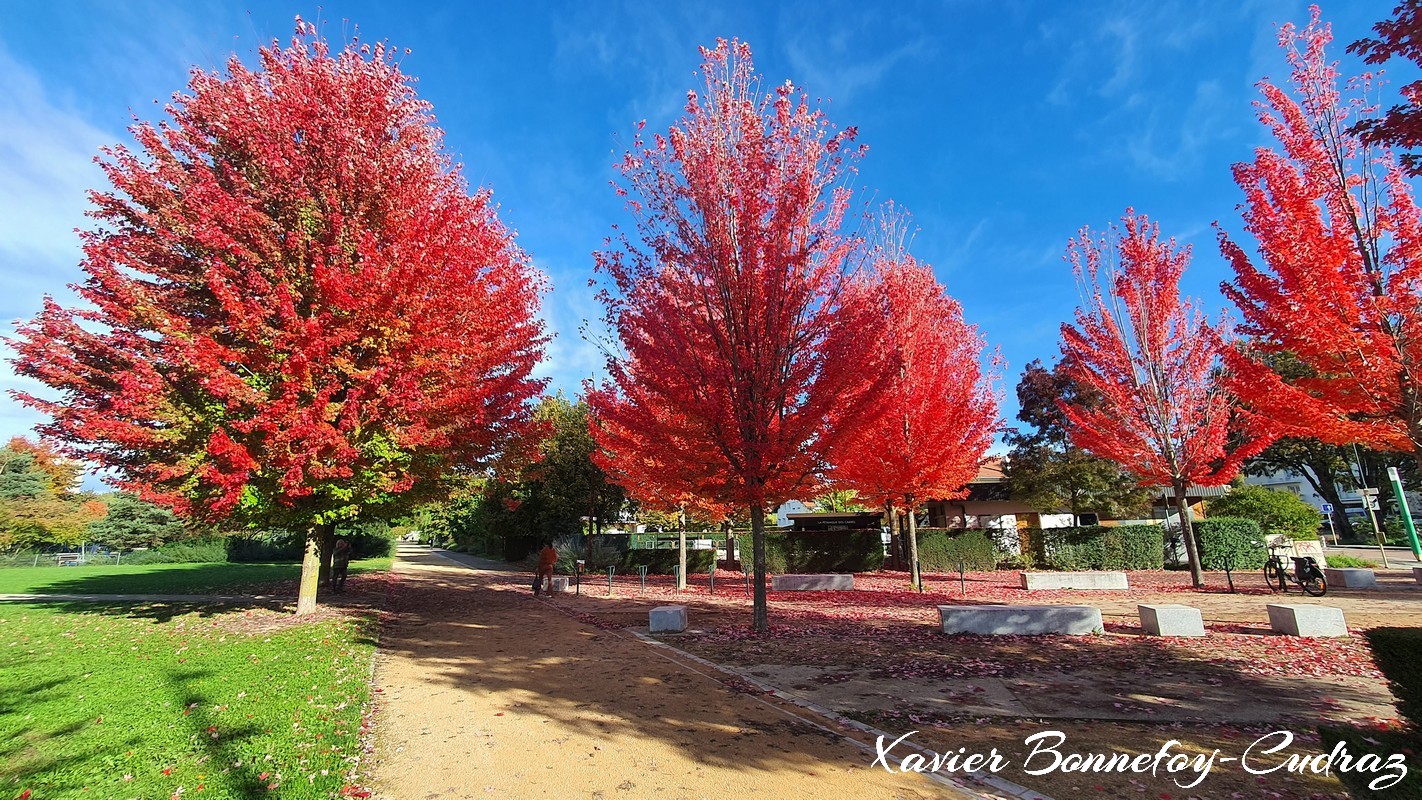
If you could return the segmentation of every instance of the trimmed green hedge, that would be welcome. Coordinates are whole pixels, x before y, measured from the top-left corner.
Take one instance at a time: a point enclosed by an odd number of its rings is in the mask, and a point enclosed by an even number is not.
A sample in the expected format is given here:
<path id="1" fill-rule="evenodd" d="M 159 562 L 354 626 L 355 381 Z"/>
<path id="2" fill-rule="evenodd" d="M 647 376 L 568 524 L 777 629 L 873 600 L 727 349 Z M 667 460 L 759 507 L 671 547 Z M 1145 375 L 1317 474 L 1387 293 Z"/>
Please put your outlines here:
<path id="1" fill-rule="evenodd" d="M 633 549 L 624 552 L 618 572 L 630 574 L 637 574 L 639 566 L 646 565 L 650 574 L 674 574 L 679 562 L 678 551 L 661 549 Z M 687 564 L 688 574 L 709 573 L 715 559 L 715 550 L 689 550 L 687 552 Z"/>
<path id="2" fill-rule="evenodd" d="M 768 530 L 765 535 L 766 547 L 766 570 L 773 574 L 810 573 L 850 573 L 876 571 L 883 567 L 883 546 L 879 531 L 773 532 Z M 749 572 L 753 566 L 752 536 L 748 533 L 737 534 L 742 569 Z"/>
<path id="3" fill-rule="evenodd" d="M 1117 526 L 1087 526 L 1049 529 L 1031 528 L 1022 531 L 1025 552 L 1031 553 L 1033 563 L 1052 569 L 1068 571 L 1095 570 L 1156 570 L 1164 568 L 1165 531 L 1162 525 L 1142 524 Z"/>
<path id="4" fill-rule="evenodd" d="M 924 528 L 918 530 L 919 538 L 918 550 L 921 570 L 928 572 L 957 572 L 960 560 L 968 571 L 990 571 L 996 568 L 996 548 L 987 531 L 979 529 L 946 529 Z"/>
<path id="5" fill-rule="evenodd" d="M 1262 569 L 1269 555 L 1263 544 L 1264 538 L 1258 523 L 1250 519 L 1225 517 L 1215 517 L 1194 522 L 1193 526 L 1199 547 L 1202 568 L 1206 570 L 1247 570 Z"/>

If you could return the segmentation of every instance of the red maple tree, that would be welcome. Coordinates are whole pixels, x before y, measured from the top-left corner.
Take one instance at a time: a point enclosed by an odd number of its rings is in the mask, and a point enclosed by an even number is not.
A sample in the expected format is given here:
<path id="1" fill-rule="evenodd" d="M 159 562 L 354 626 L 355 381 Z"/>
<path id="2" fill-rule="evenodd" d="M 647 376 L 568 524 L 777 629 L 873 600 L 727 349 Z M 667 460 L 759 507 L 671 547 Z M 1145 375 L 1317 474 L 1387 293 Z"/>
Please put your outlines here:
<path id="1" fill-rule="evenodd" d="M 1410 452 L 1422 463 L 1422 289 L 1422 215 L 1400 166 L 1387 150 L 1367 144 L 1349 131 L 1349 121 L 1371 112 L 1361 84 L 1350 97 L 1339 93 L 1337 68 L 1324 55 L 1332 34 L 1315 13 L 1311 24 L 1301 31 L 1286 25 L 1279 36 L 1291 63 L 1294 94 L 1264 81 L 1260 118 L 1277 139 L 1283 152 L 1260 148 L 1253 162 L 1234 165 L 1234 175 L 1247 197 L 1242 209 L 1246 228 L 1259 244 L 1260 267 L 1229 236 L 1221 234 L 1222 249 L 1237 277 L 1221 288 L 1242 313 L 1241 332 L 1251 335 L 1250 349 L 1229 354 L 1234 390 L 1254 408 L 1277 419 L 1289 435 L 1306 436 L 1337 444 L 1362 443 L 1377 449 Z M 1268 365 L 1284 357 L 1303 375 L 1286 379 Z"/>
<path id="2" fill-rule="evenodd" d="M 1086 302 L 1075 314 L 1076 324 L 1062 324 L 1063 372 L 1097 398 L 1091 405 L 1062 403 L 1074 444 L 1094 454 L 1117 462 L 1147 486 L 1171 486 L 1194 584 L 1203 587 L 1203 575 L 1185 493 L 1189 485 L 1224 485 L 1237 473 L 1242 462 L 1267 446 L 1272 438 L 1262 419 L 1241 413 L 1220 369 L 1222 353 L 1230 349 L 1226 323 L 1211 324 L 1179 290 L 1179 281 L 1190 259 L 1189 249 L 1160 239 L 1158 227 L 1129 209 L 1123 218 L 1124 232 L 1114 226 L 1108 234 L 1096 236 L 1087 228 L 1069 243 L 1068 256 Z"/>
<path id="3" fill-rule="evenodd" d="M 755 630 L 766 631 L 764 511 L 811 482 L 844 430 L 838 421 L 855 414 L 875 369 L 852 358 L 855 324 L 839 300 L 845 262 L 857 243 L 839 231 L 850 193 L 842 182 L 853 156 L 854 129 L 835 132 L 822 114 L 789 82 L 763 92 L 745 43 L 720 41 L 715 49 L 702 49 L 706 94 L 690 93 L 684 119 L 648 143 L 639 134 L 619 167 L 641 245 L 624 235 L 598 257 L 598 268 L 611 282 L 601 294 L 621 351 L 608 357 L 609 386 L 588 398 L 605 429 L 629 431 L 602 440 L 614 459 L 641 446 L 673 445 L 681 451 L 655 460 L 676 464 L 680 478 L 695 494 L 749 508 L 753 542 Z"/>
<path id="4" fill-rule="evenodd" d="M 914 586 L 920 586 L 915 515 L 919 503 L 931 499 L 945 500 L 964 496 L 999 428 L 998 400 L 991 386 L 997 364 L 993 358 L 990 370 L 983 367 L 985 344 L 975 328 L 965 322 L 960 304 L 946 293 L 927 264 L 920 264 L 903 248 L 902 219 L 894 220 L 891 213 L 881 241 L 871 255 L 872 272 L 851 283 L 852 303 L 864 305 L 877 315 L 873 328 L 882 335 L 864 337 L 864 346 L 882 351 L 867 360 L 887 362 L 889 375 L 873 389 L 879 397 L 875 413 L 851 425 L 847 442 L 836 459 L 833 472 L 836 482 L 884 505 L 891 530 L 895 527 L 895 504 L 902 504 L 907 513 L 909 560 Z"/>
<path id="5" fill-rule="evenodd" d="M 133 127 L 137 148 L 110 147 L 101 162 L 112 188 L 91 193 L 97 227 L 83 234 L 85 282 L 75 288 L 88 305 L 69 309 L 48 298 L 40 315 L 18 328 L 16 369 L 52 388 L 57 396 L 18 398 L 52 417 L 41 432 L 65 444 L 67 453 L 114 469 L 120 486 L 193 518 L 308 531 L 298 614 L 314 609 L 319 544 L 339 521 L 391 513 L 405 499 L 437 491 L 444 472 L 491 456 L 523 421 L 543 382 L 529 377 L 546 338 L 537 311 L 543 282 L 497 217 L 488 191 L 471 193 L 441 144 L 442 134 L 385 45 L 350 45 L 335 53 L 301 20 L 289 47 L 263 46 L 257 70 L 230 59 L 225 74 L 194 71 L 187 94 L 174 97 L 165 123 Z"/>

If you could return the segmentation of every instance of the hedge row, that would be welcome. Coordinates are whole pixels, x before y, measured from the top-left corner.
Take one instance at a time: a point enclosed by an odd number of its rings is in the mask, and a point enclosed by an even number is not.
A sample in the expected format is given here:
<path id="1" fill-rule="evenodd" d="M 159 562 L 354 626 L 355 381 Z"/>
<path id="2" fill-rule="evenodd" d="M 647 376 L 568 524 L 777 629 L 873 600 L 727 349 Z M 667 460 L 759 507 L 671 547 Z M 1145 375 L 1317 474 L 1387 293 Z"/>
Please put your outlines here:
<path id="1" fill-rule="evenodd" d="M 1030 553 L 1035 564 L 1058 570 L 1156 570 L 1164 568 L 1165 530 L 1162 525 L 1143 524 L 1115 526 L 1089 526 L 1062 528 L 1027 528 L 1020 531 L 1024 553 Z"/>
<path id="2" fill-rule="evenodd" d="M 997 567 L 997 550 L 987 531 L 979 529 L 947 529 L 925 528 L 918 531 L 919 537 L 918 551 L 921 570 L 927 572 L 957 572 L 960 562 L 967 571 L 992 571 Z"/>
<path id="3" fill-rule="evenodd" d="M 774 574 L 811 573 L 851 573 L 877 571 L 883 567 L 883 546 L 879 531 L 781 532 L 766 531 L 765 536 L 767 572 Z M 750 570 L 753 562 L 753 542 L 750 533 L 739 533 L 736 538 L 743 570 Z"/>
<path id="4" fill-rule="evenodd" d="M 1193 522 L 1193 526 L 1200 551 L 1202 569 L 1208 570 L 1247 570 L 1262 569 L 1268 557 L 1263 534 L 1258 523 L 1247 518 L 1215 517 Z"/>

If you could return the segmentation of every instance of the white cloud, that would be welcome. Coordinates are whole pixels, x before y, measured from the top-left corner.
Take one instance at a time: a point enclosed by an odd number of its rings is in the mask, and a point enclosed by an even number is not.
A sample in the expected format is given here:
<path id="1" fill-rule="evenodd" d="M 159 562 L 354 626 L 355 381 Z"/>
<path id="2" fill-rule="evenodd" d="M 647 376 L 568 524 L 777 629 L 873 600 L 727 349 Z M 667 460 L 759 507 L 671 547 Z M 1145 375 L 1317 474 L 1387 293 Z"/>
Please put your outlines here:
<path id="1" fill-rule="evenodd" d="M 56 294 L 65 302 L 73 302 L 64 286 L 80 279 L 79 261 L 81 252 L 75 229 L 86 226 L 87 190 L 103 181 L 102 173 L 92 161 L 101 145 L 116 138 L 94 126 L 76 112 L 54 102 L 39 78 L 0 47 L 0 82 L 8 88 L 0 97 L 0 169 L 0 279 L 6 287 L 0 306 L 8 335 L 11 320 L 38 312 L 43 294 Z M 5 361 L 0 366 L 0 440 L 27 433 L 42 417 L 17 403 L 8 394 L 13 388 L 36 392 L 40 387 L 15 375 L 8 361 L 12 355 L 7 347 L 0 352 Z"/>

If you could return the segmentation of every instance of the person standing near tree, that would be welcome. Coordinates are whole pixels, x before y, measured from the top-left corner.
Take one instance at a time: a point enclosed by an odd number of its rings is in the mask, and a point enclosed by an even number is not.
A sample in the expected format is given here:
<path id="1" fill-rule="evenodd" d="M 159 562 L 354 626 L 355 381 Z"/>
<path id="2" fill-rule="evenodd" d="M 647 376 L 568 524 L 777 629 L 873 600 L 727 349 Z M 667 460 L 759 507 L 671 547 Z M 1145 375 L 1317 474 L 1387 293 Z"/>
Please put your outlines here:
<path id="1" fill-rule="evenodd" d="M 543 548 L 540 550 L 533 588 L 536 596 L 540 595 L 546 579 L 548 593 L 552 593 L 552 577 L 558 557 L 557 552 L 550 542 L 545 541 Z"/>
<path id="2" fill-rule="evenodd" d="M 346 580 L 351 550 L 348 540 L 341 538 L 336 541 L 332 554 L 329 580 L 332 591 L 336 593 L 342 593 L 344 589 L 344 584 Z"/>

